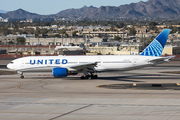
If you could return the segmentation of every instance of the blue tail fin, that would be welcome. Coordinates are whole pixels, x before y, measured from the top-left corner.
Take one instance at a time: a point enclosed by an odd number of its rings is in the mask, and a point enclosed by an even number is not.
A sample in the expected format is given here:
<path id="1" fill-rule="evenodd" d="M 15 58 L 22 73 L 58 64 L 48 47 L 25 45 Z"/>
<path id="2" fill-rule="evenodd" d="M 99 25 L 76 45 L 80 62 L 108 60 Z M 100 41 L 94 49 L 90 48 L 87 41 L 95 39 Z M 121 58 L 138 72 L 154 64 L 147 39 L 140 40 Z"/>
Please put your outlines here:
<path id="1" fill-rule="evenodd" d="M 140 55 L 147 56 L 153 56 L 160 57 L 161 56 L 165 45 L 170 32 L 170 29 L 164 29 L 156 38 L 156 39 L 152 41 L 150 45 L 148 46 L 147 47 Z"/>

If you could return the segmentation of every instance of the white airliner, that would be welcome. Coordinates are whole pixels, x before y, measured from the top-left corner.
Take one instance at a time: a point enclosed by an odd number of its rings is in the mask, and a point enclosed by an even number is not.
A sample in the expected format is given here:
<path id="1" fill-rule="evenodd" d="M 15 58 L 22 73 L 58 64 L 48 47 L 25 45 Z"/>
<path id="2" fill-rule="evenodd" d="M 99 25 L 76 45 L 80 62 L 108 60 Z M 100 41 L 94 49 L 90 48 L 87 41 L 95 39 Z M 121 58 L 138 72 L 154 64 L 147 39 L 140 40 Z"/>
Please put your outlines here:
<path id="1" fill-rule="evenodd" d="M 98 72 L 111 71 L 124 71 L 141 68 L 169 61 L 172 57 L 161 57 L 162 52 L 165 45 L 170 32 L 170 29 L 165 29 L 157 36 L 155 40 L 153 40 L 151 44 L 139 55 L 106 55 L 98 56 L 100 55 L 94 56 L 37 56 L 25 57 L 17 59 L 14 60 L 7 65 L 8 68 L 14 70 L 18 71 L 19 74 L 20 72 L 21 78 L 24 78 L 23 73 L 24 72 L 52 72 L 54 77 L 63 77 L 74 74 L 83 73 L 84 75 L 80 78 L 84 79 L 83 78 L 89 79 L 96 78 L 98 77 L 96 73 Z"/>

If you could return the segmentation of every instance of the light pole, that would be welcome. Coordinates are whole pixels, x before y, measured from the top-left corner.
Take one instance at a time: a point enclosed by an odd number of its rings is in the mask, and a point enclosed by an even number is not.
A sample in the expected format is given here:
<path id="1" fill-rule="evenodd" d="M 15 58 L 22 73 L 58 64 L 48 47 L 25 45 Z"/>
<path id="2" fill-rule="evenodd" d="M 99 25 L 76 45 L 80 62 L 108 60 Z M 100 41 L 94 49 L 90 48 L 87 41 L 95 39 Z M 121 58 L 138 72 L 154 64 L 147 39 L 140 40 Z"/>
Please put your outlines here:
<path id="1" fill-rule="evenodd" d="M 61 46 L 63 46 L 63 35 L 61 35 L 62 39 L 62 43 Z"/>
<path id="2" fill-rule="evenodd" d="M 30 36 L 29 38 L 29 50 L 30 48 Z"/>

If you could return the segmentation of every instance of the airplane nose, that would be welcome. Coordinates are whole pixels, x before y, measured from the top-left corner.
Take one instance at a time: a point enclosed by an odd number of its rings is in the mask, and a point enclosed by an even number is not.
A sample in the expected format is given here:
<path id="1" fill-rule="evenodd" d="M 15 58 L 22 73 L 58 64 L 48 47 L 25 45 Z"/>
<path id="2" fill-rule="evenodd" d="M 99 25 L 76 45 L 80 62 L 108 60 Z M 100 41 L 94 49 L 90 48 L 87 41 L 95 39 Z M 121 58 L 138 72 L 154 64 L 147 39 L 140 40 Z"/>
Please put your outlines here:
<path id="1" fill-rule="evenodd" d="M 10 69 L 10 65 L 8 63 L 7 68 Z"/>
<path id="2" fill-rule="evenodd" d="M 12 64 L 8 64 L 7 67 L 9 69 L 13 69 L 13 65 Z"/>

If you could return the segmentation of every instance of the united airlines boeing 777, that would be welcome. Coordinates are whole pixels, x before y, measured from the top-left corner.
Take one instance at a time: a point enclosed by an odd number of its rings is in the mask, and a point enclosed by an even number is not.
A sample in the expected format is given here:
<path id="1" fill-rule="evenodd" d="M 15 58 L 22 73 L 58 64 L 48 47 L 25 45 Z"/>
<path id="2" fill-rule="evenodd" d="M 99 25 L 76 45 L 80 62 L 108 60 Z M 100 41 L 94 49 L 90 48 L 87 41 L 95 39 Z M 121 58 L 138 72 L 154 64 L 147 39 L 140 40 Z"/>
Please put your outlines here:
<path id="1" fill-rule="evenodd" d="M 63 77 L 74 74 L 83 73 L 84 75 L 80 78 L 84 79 L 83 78 L 89 79 L 96 78 L 98 77 L 96 73 L 98 72 L 111 71 L 124 71 L 141 68 L 157 64 L 169 61 L 170 57 L 161 57 L 161 56 L 169 34 L 170 33 L 170 29 L 165 29 L 157 36 L 155 40 L 153 40 L 151 44 L 139 55 L 117 55 L 87 56 L 37 56 L 25 57 L 14 60 L 7 65 L 8 68 L 14 70 L 18 71 L 19 74 L 20 72 L 21 78 L 24 78 L 23 73 L 24 72 L 48 72 L 46 71 L 52 72 L 54 77 Z"/>

